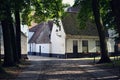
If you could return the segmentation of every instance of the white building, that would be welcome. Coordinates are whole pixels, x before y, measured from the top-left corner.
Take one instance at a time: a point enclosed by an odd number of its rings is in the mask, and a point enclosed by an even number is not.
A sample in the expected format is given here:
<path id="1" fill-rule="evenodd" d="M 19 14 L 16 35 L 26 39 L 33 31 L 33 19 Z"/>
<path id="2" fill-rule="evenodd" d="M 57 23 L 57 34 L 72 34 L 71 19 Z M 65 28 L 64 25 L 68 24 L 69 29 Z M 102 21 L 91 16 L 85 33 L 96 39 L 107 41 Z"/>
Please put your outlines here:
<path id="1" fill-rule="evenodd" d="M 82 57 L 86 55 L 87 56 L 92 53 L 100 53 L 100 49 L 99 38 L 97 30 L 95 25 L 89 22 L 87 22 L 87 25 L 85 29 L 81 29 L 79 28 L 79 24 L 77 22 L 77 14 L 79 14 L 75 12 L 71 12 L 71 9 L 64 18 L 59 22 L 60 26 L 59 28 L 53 21 L 49 21 L 48 23 L 42 23 L 29 29 L 29 54 L 41 55 L 45 56 L 62 57 Z M 115 52 L 114 51 L 114 46 L 115 44 L 113 39 L 109 39 L 108 37 L 107 41 L 108 47 L 108 51 L 111 53 Z M 107 35 L 106 35 L 107 37 L 109 36 Z"/>

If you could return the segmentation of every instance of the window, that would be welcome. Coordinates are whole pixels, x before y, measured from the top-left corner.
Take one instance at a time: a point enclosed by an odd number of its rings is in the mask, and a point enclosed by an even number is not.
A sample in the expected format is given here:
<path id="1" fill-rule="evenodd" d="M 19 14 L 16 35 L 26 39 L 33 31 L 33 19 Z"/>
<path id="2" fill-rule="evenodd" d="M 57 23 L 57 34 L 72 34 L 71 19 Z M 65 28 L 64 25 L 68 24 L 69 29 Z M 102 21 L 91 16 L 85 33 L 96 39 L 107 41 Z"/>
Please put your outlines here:
<path id="1" fill-rule="evenodd" d="M 98 40 L 96 40 L 96 52 L 100 52 L 100 41 Z"/>
<path id="2" fill-rule="evenodd" d="M 96 42 L 96 46 L 100 46 L 100 41 L 97 40 Z"/>
<path id="3" fill-rule="evenodd" d="M 83 53 L 87 53 L 88 51 L 88 40 L 83 40 L 82 43 L 82 49 Z"/>
<path id="4" fill-rule="evenodd" d="M 87 40 L 83 40 L 82 43 L 83 46 L 88 46 L 88 41 Z"/>

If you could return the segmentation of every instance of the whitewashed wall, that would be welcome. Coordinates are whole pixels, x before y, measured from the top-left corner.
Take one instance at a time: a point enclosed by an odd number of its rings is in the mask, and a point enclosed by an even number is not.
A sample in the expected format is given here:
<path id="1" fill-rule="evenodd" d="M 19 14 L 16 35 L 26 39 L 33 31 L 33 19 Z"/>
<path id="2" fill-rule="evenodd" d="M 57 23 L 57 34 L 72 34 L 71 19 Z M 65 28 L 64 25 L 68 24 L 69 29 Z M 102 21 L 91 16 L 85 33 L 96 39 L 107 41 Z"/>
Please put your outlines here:
<path id="1" fill-rule="evenodd" d="M 36 52 L 39 53 L 40 51 L 40 45 L 41 47 L 41 53 L 50 53 L 50 45 L 52 44 L 47 43 L 49 44 L 45 43 L 47 44 L 36 44 Z"/>
<path id="2" fill-rule="evenodd" d="M 73 39 L 66 39 L 66 53 L 72 53 L 73 51 Z"/>
<path id="3" fill-rule="evenodd" d="M 65 34 L 62 23 L 61 22 L 60 20 L 61 30 L 59 30 L 59 27 L 55 24 L 53 24 L 53 28 L 51 34 L 51 53 L 56 54 L 65 54 Z M 57 31 L 59 32 L 56 32 Z"/>
<path id="4" fill-rule="evenodd" d="M 96 40 L 94 39 L 90 39 L 88 42 L 89 53 L 90 52 L 96 52 Z"/>
<path id="5" fill-rule="evenodd" d="M 97 40 L 93 39 L 66 39 L 66 53 L 73 53 L 73 40 L 77 40 L 78 42 L 78 53 L 82 53 L 82 40 L 88 40 L 88 51 L 92 53 L 92 52 L 96 52 L 96 46 L 95 41 Z"/>
<path id="6" fill-rule="evenodd" d="M 29 46 L 28 51 L 29 52 L 36 52 L 36 44 L 34 43 L 30 43 L 32 44 L 28 44 L 28 48 Z"/>
<path id="7" fill-rule="evenodd" d="M 115 44 L 114 39 L 108 39 L 107 43 L 108 51 L 109 52 L 114 52 L 114 46 Z"/>
<path id="8" fill-rule="evenodd" d="M 22 33 L 21 34 L 21 53 L 23 54 L 27 54 L 28 51 L 27 48 L 28 45 L 27 36 Z"/>

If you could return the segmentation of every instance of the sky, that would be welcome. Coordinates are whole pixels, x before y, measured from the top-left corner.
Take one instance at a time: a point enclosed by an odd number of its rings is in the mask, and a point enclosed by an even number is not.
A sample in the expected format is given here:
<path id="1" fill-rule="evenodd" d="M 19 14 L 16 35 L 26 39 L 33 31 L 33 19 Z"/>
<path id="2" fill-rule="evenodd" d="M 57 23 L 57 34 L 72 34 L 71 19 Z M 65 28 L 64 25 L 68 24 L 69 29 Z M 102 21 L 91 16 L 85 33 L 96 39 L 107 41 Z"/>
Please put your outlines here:
<path id="1" fill-rule="evenodd" d="M 68 3 L 72 6 L 74 4 L 74 0 L 63 0 L 63 3 Z"/>

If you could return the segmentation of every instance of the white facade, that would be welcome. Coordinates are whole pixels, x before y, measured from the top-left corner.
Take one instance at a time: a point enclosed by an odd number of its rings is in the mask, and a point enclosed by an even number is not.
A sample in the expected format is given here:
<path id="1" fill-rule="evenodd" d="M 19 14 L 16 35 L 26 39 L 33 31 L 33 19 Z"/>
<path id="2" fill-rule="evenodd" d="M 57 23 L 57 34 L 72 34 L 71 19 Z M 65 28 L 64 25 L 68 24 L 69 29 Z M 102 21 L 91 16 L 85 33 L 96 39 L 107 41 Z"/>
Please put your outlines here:
<path id="1" fill-rule="evenodd" d="M 73 53 L 73 41 L 75 40 L 79 43 L 77 44 L 78 46 L 78 53 L 82 53 L 83 51 L 82 46 L 82 42 L 83 40 L 87 40 L 88 42 L 88 52 L 91 53 L 95 52 L 93 53 L 97 52 L 96 47 L 96 43 L 95 42 L 99 39 L 66 39 L 66 53 Z"/>
<path id="2" fill-rule="evenodd" d="M 39 43 L 41 44 L 35 43 L 30 43 L 29 46 L 29 52 L 35 52 L 37 56 L 38 55 L 55 55 L 53 54 L 58 55 L 63 55 L 70 54 L 74 53 L 74 47 L 73 49 L 74 41 L 77 41 L 77 52 L 78 54 L 86 52 L 87 53 L 95 53 L 100 52 L 100 45 L 97 43 L 95 42 L 99 41 L 99 37 L 97 36 L 78 36 L 80 37 L 76 36 L 78 37 L 75 36 L 75 38 L 67 37 L 67 34 L 65 32 L 61 21 L 58 23 L 60 23 L 60 27 L 58 27 L 54 22 L 53 25 L 51 32 L 49 32 L 49 29 L 48 31 L 46 26 L 46 29 L 48 33 L 48 34 L 50 33 L 50 42 L 48 43 Z M 111 38 L 107 40 L 108 52 L 112 53 L 113 51 L 114 53 L 114 46 L 115 44 L 114 39 Z M 83 41 L 87 41 L 87 47 L 87 51 L 83 51 L 86 49 L 84 46 L 83 48 Z M 29 35 L 29 39 L 31 38 L 34 33 L 32 32 L 30 32 Z M 45 32 L 46 34 L 45 29 L 43 33 L 42 31 L 41 34 L 41 35 Z"/>
<path id="3" fill-rule="evenodd" d="M 55 54 L 65 54 L 65 34 L 62 23 L 61 24 L 61 20 L 60 23 L 61 27 L 59 27 L 55 24 L 53 24 L 53 28 L 51 34 L 51 55 L 52 53 Z"/>
<path id="4" fill-rule="evenodd" d="M 51 30 L 48 30 L 47 26 L 45 27 L 44 28 L 43 32 L 39 33 L 42 35 L 38 37 L 40 37 L 44 34 L 42 33 L 46 34 L 45 33 L 50 34 L 50 41 L 49 43 L 39 43 L 41 44 L 35 43 L 29 43 L 29 48 L 28 52 L 34 52 L 39 55 L 40 53 L 40 55 L 45 54 L 43 55 L 56 54 L 65 54 L 65 34 L 62 23 L 60 22 L 62 21 L 59 22 L 60 26 L 59 28 L 54 22 L 53 25 L 51 33 L 51 35 L 49 31 Z M 29 40 L 30 40 L 34 33 L 35 32 L 29 32 Z"/>
<path id="5" fill-rule="evenodd" d="M 50 45 L 52 44 L 36 44 L 36 52 L 39 53 L 48 53 L 46 54 L 50 53 Z"/>

